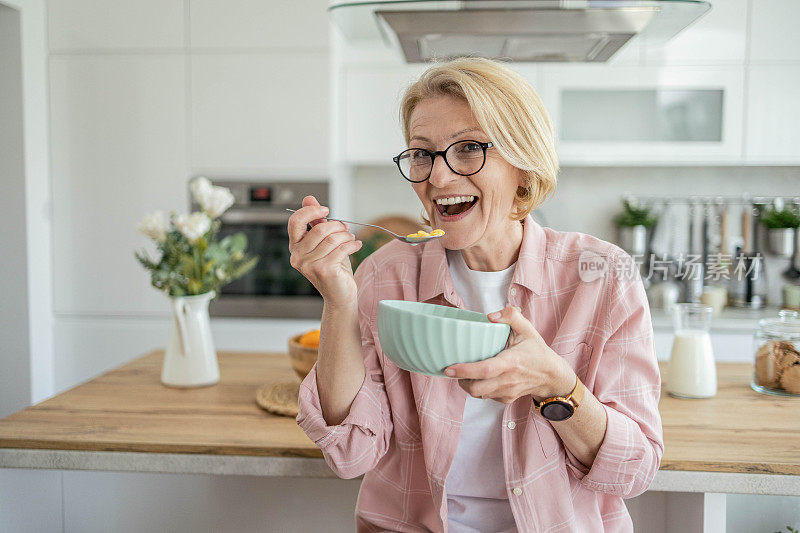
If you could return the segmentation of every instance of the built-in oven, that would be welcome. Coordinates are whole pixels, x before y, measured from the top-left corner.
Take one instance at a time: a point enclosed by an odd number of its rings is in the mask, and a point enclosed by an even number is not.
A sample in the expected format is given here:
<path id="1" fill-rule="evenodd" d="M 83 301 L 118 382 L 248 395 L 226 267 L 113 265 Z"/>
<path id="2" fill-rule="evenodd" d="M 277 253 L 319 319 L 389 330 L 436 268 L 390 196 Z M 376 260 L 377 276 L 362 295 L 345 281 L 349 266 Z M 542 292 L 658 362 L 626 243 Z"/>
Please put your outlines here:
<path id="1" fill-rule="evenodd" d="M 210 311 L 211 316 L 289 318 L 320 318 L 322 310 L 322 298 L 312 284 L 290 265 L 287 225 L 290 214 L 285 208 L 299 208 L 304 195 L 313 195 L 324 205 L 329 205 L 328 182 L 313 182 L 231 181 L 213 178 L 211 183 L 229 188 L 235 199 L 233 206 L 221 216 L 221 226 L 219 238 L 242 231 L 248 239 L 248 253 L 259 256 L 260 260 L 254 268 L 243 277 L 222 287 L 218 296 L 211 302 Z M 193 201 L 192 209 L 197 211 L 198 207 Z"/>

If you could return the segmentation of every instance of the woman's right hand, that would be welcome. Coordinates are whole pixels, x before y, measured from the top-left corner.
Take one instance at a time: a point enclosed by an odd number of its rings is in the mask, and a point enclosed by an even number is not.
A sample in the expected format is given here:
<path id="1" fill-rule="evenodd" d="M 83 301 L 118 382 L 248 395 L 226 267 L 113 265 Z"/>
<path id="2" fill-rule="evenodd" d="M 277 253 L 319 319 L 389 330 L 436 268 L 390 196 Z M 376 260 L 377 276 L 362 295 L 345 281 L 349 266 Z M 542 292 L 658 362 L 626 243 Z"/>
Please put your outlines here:
<path id="1" fill-rule="evenodd" d="M 349 259 L 349 255 L 359 250 L 363 244 L 349 231 L 349 226 L 341 222 L 323 220 L 330 210 L 326 206 L 321 206 L 314 196 L 306 196 L 301 203 L 303 207 L 291 215 L 288 222 L 289 248 L 291 253 L 290 264 L 313 284 L 328 304 L 336 306 L 348 306 L 357 300 L 357 289 Z M 313 227 L 311 231 L 306 230 L 309 224 Z"/>

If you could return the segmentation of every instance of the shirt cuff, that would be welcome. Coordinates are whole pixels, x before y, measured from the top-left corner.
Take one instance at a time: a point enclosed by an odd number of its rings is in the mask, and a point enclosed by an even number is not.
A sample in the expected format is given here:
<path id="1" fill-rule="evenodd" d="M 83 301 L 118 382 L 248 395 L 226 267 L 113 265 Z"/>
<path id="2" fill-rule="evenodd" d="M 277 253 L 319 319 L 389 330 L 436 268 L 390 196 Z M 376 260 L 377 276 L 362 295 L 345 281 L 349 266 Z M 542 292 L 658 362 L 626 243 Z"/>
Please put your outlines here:
<path id="1" fill-rule="evenodd" d="M 568 456 L 567 466 L 571 473 L 588 489 L 612 494 L 621 495 L 627 494 L 632 488 L 641 462 L 643 453 L 636 454 L 635 444 L 638 440 L 631 434 L 633 421 L 621 413 L 610 407 L 601 403 L 607 414 L 607 422 L 605 435 L 591 468 L 587 468 L 570 454 Z"/>
<path id="2" fill-rule="evenodd" d="M 301 428 L 318 447 L 324 449 L 335 444 L 342 438 L 352 431 L 353 426 L 359 427 L 374 438 L 379 434 L 381 426 L 381 406 L 378 395 L 377 386 L 370 378 L 369 372 L 365 374 L 364 380 L 350 407 L 349 413 L 343 421 L 337 425 L 328 425 L 324 419 L 318 393 L 315 365 L 300 385 L 298 404 L 299 411 L 296 421 Z"/>

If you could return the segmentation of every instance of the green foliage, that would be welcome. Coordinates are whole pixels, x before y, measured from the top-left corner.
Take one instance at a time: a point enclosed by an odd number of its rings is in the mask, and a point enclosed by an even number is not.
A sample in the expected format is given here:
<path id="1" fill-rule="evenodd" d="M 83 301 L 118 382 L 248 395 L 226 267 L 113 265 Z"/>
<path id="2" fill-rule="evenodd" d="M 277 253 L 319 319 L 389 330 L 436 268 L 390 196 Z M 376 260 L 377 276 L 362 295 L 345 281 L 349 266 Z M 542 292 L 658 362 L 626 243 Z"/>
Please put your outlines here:
<path id="1" fill-rule="evenodd" d="M 375 232 L 372 236 L 362 241 L 362 245 L 360 249 L 350 256 L 351 258 L 351 264 L 354 271 L 366 258 L 383 245 L 392 240 L 393 238 L 381 232 Z"/>
<path id="2" fill-rule="evenodd" d="M 653 216 L 648 207 L 638 207 L 631 204 L 628 200 L 623 200 L 623 211 L 614 217 L 614 221 L 617 226 L 626 227 L 630 227 L 640 225 L 647 227 L 653 226 L 657 221 L 657 217 Z"/>
<path id="3" fill-rule="evenodd" d="M 800 533 L 800 530 L 791 527 L 787 525 L 786 528 L 787 532 L 789 533 Z M 777 531 L 774 533 L 782 533 L 781 531 Z M 786 532 L 782 532 L 785 533 L 787 533 Z"/>
<path id="4" fill-rule="evenodd" d="M 800 227 L 800 214 L 793 210 L 786 208 L 778 210 L 773 207 L 771 207 L 765 211 L 762 210 L 761 219 L 764 226 L 770 229 L 780 229 Z"/>
<path id="5" fill-rule="evenodd" d="M 238 233 L 216 240 L 221 224 L 218 219 L 213 221 L 208 232 L 192 244 L 176 229 L 172 220 L 175 214 L 171 212 L 170 219 L 171 225 L 163 242 L 156 242 L 157 248 L 161 255 L 157 261 L 150 258 L 144 249 L 134 253 L 135 257 L 143 267 L 151 272 L 151 284 L 171 297 L 197 295 L 213 291 L 219 292 L 220 287 L 243 276 L 255 266 L 259 260 L 259 256 L 250 256 L 246 253 L 247 239 L 243 233 Z"/>

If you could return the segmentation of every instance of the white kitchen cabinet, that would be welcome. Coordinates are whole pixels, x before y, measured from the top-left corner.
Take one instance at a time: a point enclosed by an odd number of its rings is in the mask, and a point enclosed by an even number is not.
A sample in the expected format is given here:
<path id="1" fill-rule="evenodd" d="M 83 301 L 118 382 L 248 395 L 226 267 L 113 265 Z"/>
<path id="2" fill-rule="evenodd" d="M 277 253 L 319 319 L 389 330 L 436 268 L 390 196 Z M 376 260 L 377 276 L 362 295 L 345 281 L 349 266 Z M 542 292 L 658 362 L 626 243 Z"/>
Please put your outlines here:
<path id="1" fill-rule="evenodd" d="M 57 55 L 50 59 L 51 175 L 53 190 L 54 308 L 58 314 L 145 314 L 165 311 L 166 298 L 149 286 L 149 277 L 132 255 L 135 250 L 149 245 L 149 240 L 135 232 L 135 225 L 148 210 L 187 209 L 186 115 L 184 58 L 174 55 L 104 55 Z"/>
<path id="2" fill-rule="evenodd" d="M 744 69 L 740 67 L 613 67 L 598 65 L 550 66 L 542 68 L 542 95 L 554 120 L 558 134 L 559 153 L 563 164 L 645 164 L 729 163 L 741 161 Z"/>
<path id="3" fill-rule="evenodd" d="M 328 0 L 305 0 L 301 3 L 294 0 L 227 0 L 223 2 L 216 0 L 189 0 L 191 43 L 192 49 L 262 47 L 273 49 L 283 48 L 293 50 L 328 49 Z"/>
<path id="4" fill-rule="evenodd" d="M 800 63 L 800 32 L 797 25 L 800 20 L 800 3 L 796 0 L 752 0 L 750 37 L 749 42 L 751 64 L 770 64 L 790 62 Z"/>
<path id="5" fill-rule="evenodd" d="M 687 65 L 742 65 L 745 59 L 748 0 L 722 0 L 712 2 L 712 9 L 695 22 L 662 45 L 649 45 L 644 48 L 644 56 L 645 64 L 654 66 L 682 64 Z M 763 0 L 756 0 L 757 5 Z"/>
<path id="6" fill-rule="evenodd" d="M 399 116 L 399 105 L 403 92 L 418 76 L 424 70 L 425 66 L 409 65 L 403 67 L 351 69 L 344 70 L 343 88 L 345 94 L 343 120 L 345 134 L 343 152 L 347 161 L 354 164 L 392 164 L 392 157 L 405 148 Z"/>
<path id="7" fill-rule="evenodd" d="M 349 164 L 369 164 L 392 165 L 392 158 L 406 147 L 402 134 L 399 113 L 399 105 L 405 89 L 415 81 L 428 66 L 415 64 L 398 67 L 351 67 L 343 70 L 344 111 L 342 119 L 344 123 L 344 146 L 339 149 Z M 539 68 L 531 65 L 510 64 L 516 70 L 535 86 L 537 85 Z"/>
<path id="8" fill-rule="evenodd" d="M 324 178 L 328 172 L 329 74 L 327 51 L 309 51 L 296 53 L 220 54 L 193 54 L 191 60 L 191 162 L 194 172 L 258 172 L 268 176 Z"/>
<path id="9" fill-rule="evenodd" d="M 150 49 L 179 48 L 184 46 L 184 0 L 139 0 L 132 2 L 101 0 L 56 0 L 47 2 L 47 10 L 49 49 L 53 51 L 95 49 Z"/>
<path id="10" fill-rule="evenodd" d="M 800 85 L 800 64 L 793 66 L 759 66 L 750 68 L 748 88 L 745 155 L 748 162 L 759 163 L 775 163 L 791 165 L 800 163 L 800 101 L 798 89 Z"/>

